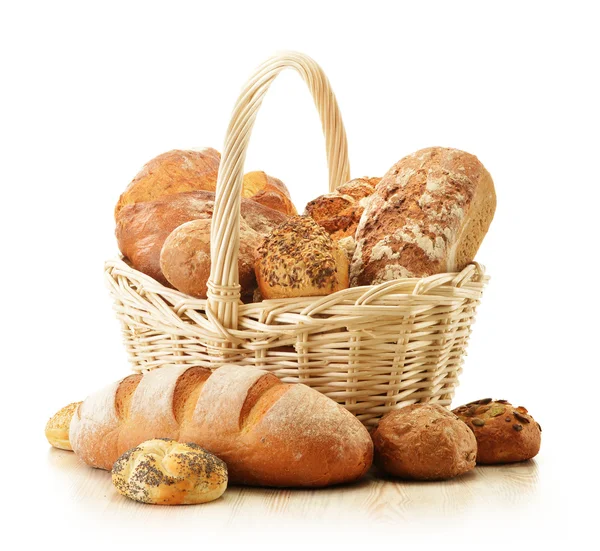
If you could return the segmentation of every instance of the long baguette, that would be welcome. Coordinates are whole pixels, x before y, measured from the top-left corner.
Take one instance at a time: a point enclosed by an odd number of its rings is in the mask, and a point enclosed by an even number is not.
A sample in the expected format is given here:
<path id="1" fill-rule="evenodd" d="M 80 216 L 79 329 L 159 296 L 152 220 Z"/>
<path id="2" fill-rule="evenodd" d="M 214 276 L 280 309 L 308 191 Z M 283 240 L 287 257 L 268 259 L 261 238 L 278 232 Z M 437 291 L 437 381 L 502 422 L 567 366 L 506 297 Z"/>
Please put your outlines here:
<path id="1" fill-rule="evenodd" d="M 227 463 L 230 482 L 254 485 L 288 487 L 317 487 L 353 481 L 365 474 L 372 462 L 373 446 L 368 432 L 356 417 L 327 397 L 302 384 L 284 384 L 273 374 L 250 367 L 227 365 L 213 371 L 201 367 L 169 366 L 140 375 L 132 375 L 88 397 L 77 410 L 71 422 L 69 438 L 73 450 L 86 464 L 109 470 L 118 457 L 127 450 L 153 438 L 170 438 L 183 442 L 193 442 L 213 453 Z"/>

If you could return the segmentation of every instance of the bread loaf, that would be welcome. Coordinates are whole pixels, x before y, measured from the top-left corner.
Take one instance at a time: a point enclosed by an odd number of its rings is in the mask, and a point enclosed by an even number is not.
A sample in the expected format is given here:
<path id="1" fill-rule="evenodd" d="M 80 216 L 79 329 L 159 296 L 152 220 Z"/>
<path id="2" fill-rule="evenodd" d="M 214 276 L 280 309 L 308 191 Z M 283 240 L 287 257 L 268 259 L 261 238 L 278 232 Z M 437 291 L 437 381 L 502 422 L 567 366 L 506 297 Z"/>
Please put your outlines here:
<path id="1" fill-rule="evenodd" d="M 349 259 L 351 259 L 355 248 L 355 232 L 364 209 L 375 189 L 375 185 L 379 182 L 381 178 L 368 178 L 364 177 L 352 180 L 338 187 L 335 192 L 322 195 L 308 203 L 305 210 L 305 214 L 310 216 L 330 234 L 332 238 L 340 244 L 348 254 Z"/>
<path id="2" fill-rule="evenodd" d="M 245 174 L 243 180 L 243 184 L 242 197 L 250 199 L 265 206 L 273 209 L 288 215 L 296 215 L 297 211 L 291 200 L 288 189 L 282 181 L 269 175 L 262 171 L 256 171 Z"/>
<path id="3" fill-rule="evenodd" d="M 122 208 L 117 217 L 116 235 L 120 251 L 130 262 L 133 267 L 155 279 L 164 285 L 169 285 L 160 267 L 160 253 L 166 239 L 174 229 L 187 222 L 199 219 L 211 219 L 213 210 L 215 194 L 207 191 L 197 191 L 166 196 L 157 200 L 128 205 Z M 249 226 L 261 235 L 265 235 L 288 218 L 286 215 L 247 199 L 241 199 L 241 215 Z"/>
<path id="4" fill-rule="evenodd" d="M 74 413 L 82 402 L 74 402 L 60 409 L 48 422 L 45 428 L 45 434 L 49 443 L 54 447 L 65 450 L 72 451 L 72 448 L 69 441 L 69 430 L 72 417 Z"/>
<path id="5" fill-rule="evenodd" d="M 198 298 L 207 298 L 207 284 L 210 274 L 211 261 L 210 250 L 211 219 L 201 219 L 188 222 L 178 227 L 167 237 L 162 248 L 160 256 L 160 265 L 162 273 L 172 286 L 182 292 Z M 262 241 L 261 235 L 250 227 L 242 217 L 240 223 L 240 246 L 238 256 L 239 281 L 241 288 L 241 296 L 250 301 L 257 287 L 255 273 L 255 262 L 256 252 Z"/>
<path id="6" fill-rule="evenodd" d="M 477 443 L 468 427 L 455 415 L 443 407 L 436 404 L 414 404 L 388 413 L 382 418 L 373 436 L 376 465 L 385 472 L 405 479 L 424 480 L 441 480 L 451 478 L 472 470 L 476 465 Z"/>
<path id="7" fill-rule="evenodd" d="M 166 505 L 195 504 L 208 502 L 219 498 L 226 490 L 228 478 L 226 463 L 192 443 L 179 443 L 169 439 L 154 439 L 143 443 L 126 452 L 115 461 L 112 470 L 112 481 L 118 492 L 124 496 L 143 503 Z"/>
<path id="8" fill-rule="evenodd" d="M 505 400 L 493 400 L 489 398 L 484 398 L 459 407 L 452 411 L 473 431 L 478 444 L 477 463 L 485 464 L 509 463 L 523 461 L 533 458 L 538 454 L 541 443 L 541 427 L 533 418 L 523 406 L 516 407 Z"/>
<path id="9" fill-rule="evenodd" d="M 141 202 L 152 201 L 174 194 L 195 191 L 216 191 L 220 156 L 219 152 L 211 148 L 197 150 L 171 150 L 150 160 L 135 177 L 120 197 L 115 209 L 115 220 L 124 206 Z M 244 175 L 242 196 L 288 215 L 297 214 L 287 188 L 283 182 L 262 172 L 252 172 Z"/>
<path id="10" fill-rule="evenodd" d="M 226 365 L 211 373 L 207 368 L 180 366 L 165 367 L 140 375 L 132 375 L 88 397 L 73 416 L 70 429 L 70 442 L 75 453 L 87 464 L 97 468 L 110 469 L 121 454 L 147 440 L 155 438 L 169 438 L 182 442 L 194 442 L 226 462 L 231 482 L 267 486 L 300 486 L 315 487 L 357 480 L 368 470 L 372 460 L 372 442 L 367 431 L 356 417 L 327 397 L 302 384 L 285 384 L 268 372 L 248 367 Z"/>
<path id="11" fill-rule="evenodd" d="M 261 295 L 266 299 L 327 295 L 334 292 L 348 287 L 348 260 L 345 252 L 312 218 L 296 216 L 273 230 L 264 240 L 258 250 L 255 268 L 257 280 Z"/>
<path id="12" fill-rule="evenodd" d="M 356 246 L 351 265 L 351 286 L 368 285 L 403 277 L 421 277 L 443 272 L 452 272 L 460 270 L 472 261 L 489 227 L 495 211 L 496 199 L 492 180 L 488 172 L 475 156 L 455 149 L 434 147 L 421 150 L 404 158 L 394 165 L 378 184 L 360 219 L 356 233 Z"/>
<path id="13" fill-rule="evenodd" d="M 115 219 L 124 206 L 141 202 L 152 201 L 166 196 L 188 191 L 215 191 L 220 161 L 220 153 L 212 148 L 197 150 L 171 150 L 156 157 L 146 163 L 121 196 L 115 208 Z"/>

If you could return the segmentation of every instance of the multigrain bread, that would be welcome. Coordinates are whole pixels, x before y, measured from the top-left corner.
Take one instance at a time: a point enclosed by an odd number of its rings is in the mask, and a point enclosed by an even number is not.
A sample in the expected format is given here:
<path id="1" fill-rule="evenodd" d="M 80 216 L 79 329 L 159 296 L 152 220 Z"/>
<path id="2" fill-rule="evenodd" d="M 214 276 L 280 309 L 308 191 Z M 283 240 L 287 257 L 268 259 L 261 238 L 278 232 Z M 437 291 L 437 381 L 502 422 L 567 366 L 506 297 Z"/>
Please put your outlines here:
<path id="1" fill-rule="evenodd" d="M 211 259 L 210 239 L 211 219 L 198 219 L 183 224 L 171 232 L 165 241 L 160 254 L 160 267 L 163 274 L 172 286 L 182 292 L 197 298 L 207 298 L 207 283 L 210 275 Z M 262 241 L 262 236 L 250 227 L 244 218 L 240 218 L 240 243 L 238 257 L 238 270 L 242 296 L 250 301 L 257 287 L 255 273 L 255 262 L 256 252 Z"/>
<path id="2" fill-rule="evenodd" d="M 362 214 L 380 178 L 369 178 L 365 177 L 352 180 L 338 187 L 334 192 L 323 195 L 311 201 L 306 205 L 305 214 L 310 216 L 330 234 L 332 238 L 340 244 L 347 252 L 349 259 L 351 259 L 355 248 L 355 233 Z"/>
<path id="3" fill-rule="evenodd" d="M 220 153 L 212 148 L 205 149 L 171 150 L 152 159 L 143 167 L 120 197 L 115 209 L 115 220 L 124 206 L 141 202 L 152 201 L 174 194 L 195 191 L 216 191 L 218 172 L 220 161 Z M 262 172 L 252 172 L 244 175 L 242 196 L 289 215 L 297 213 L 292 202 L 287 188 L 283 182 Z"/>
<path id="4" fill-rule="evenodd" d="M 112 470 L 112 482 L 118 492 L 124 496 L 141 503 L 167 505 L 194 504 L 205 503 L 219 498 L 226 490 L 228 478 L 225 463 L 196 444 L 190 443 L 180 443 L 166 438 L 147 441 L 126 452 L 115 461 Z"/>
<path id="5" fill-rule="evenodd" d="M 148 275 L 164 285 L 169 285 L 160 267 L 160 255 L 164 242 L 172 231 L 187 222 L 199 219 L 212 219 L 215 195 L 208 191 L 196 191 L 166 196 L 160 199 L 128 205 L 122 208 L 117 217 L 116 235 L 120 251 L 129 261 L 134 268 Z M 241 198 L 241 216 L 250 227 L 263 236 L 288 219 L 287 215 L 247 199 Z"/>
<path id="6" fill-rule="evenodd" d="M 509 463 L 523 461 L 533 458 L 538 454 L 541 443 L 541 427 L 528 412 L 526 408 L 521 406 L 515 407 L 505 400 L 493 400 L 489 397 L 460 406 L 452 411 L 474 432 L 478 445 L 477 462 L 483 464 Z"/>
<path id="7" fill-rule="evenodd" d="M 72 417 L 74 413 L 81 403 L 82 402 L 74 402 L 60 409 L 47 423 L 45 430 L 46 437 L 49 443 L 54 447 L 65 450 L 72 451 L 69 439 L 69 430 Z"/>
<path id="8" fill-rule="evenodd" d="M 351 265 L 350 280 L 352 286 L 376 284 L 402 277 L 421 277 L 443 272 L 452 272 L 460 270 L 472 261 L 489 227 L 495 211 L 496 199 L 493 182 L 488 172 L 475 156 L 455 149 L 432 147 L 417 152 L 402 159 L 391 168 L 378 184 L 362 215 L 356 231 L 356 246 Z"/>
<path id="9" fill-rule="evenodd" d="M 356 480 L 366 473 L 372 462 L 373 445 L 368 432 L 356 417 L 329 398 L 302 384 L 283 384 L 276 376 L 265 371 L 243 366 L 225 365 L 212 372 L 206 368 L 179 365 L 163 367 L 144 374 L 132 375 L 88 397 L 73 416 L 70 429 L 70 441 L 74 451 L 87 465 L 108 470 L 124 452 L 152 438 L 170 438 L 182 442 L 194 442 L 226 462 L 231 482 L 255 485 L 319 487 Z"/>
<path id="10" fill-rule="evenodd" d="M 444 407 L 434 404 L 415 404 L 387 413 L 381 420 L 373 435 L 376 465 L 386 473 L 406 479 L 421 480 L 443 480 L 463 474 L 473 469 L 476 463 L 477 443 L 472 433 L 466 425 Z"/>
<path id="11" fill-rule="evenodd" d="M 262 297 L 268 299 L 316 296 L 323 296 L 348 287 L 348 260 L 345 252 L 329 235 L 326 231 L 311 218 L 306 216 L 297 216 L 290 219 L 267 235 L 258 250 L 255 267 L 258 286 Z"/>

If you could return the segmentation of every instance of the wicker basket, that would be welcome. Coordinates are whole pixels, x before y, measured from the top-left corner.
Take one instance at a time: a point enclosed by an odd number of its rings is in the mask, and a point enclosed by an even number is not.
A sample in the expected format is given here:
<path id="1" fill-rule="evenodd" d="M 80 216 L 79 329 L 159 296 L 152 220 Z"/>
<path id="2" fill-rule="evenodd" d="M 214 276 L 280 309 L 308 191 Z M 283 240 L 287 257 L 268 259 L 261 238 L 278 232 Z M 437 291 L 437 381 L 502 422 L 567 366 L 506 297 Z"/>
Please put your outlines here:
<path id="1" fill-rule="evenodd" d="M 421 279 L 404 278 L 373 286 L 351 288 L 324 297 L 272 300 L 249 304 L 241 304 L 237 270 L 241 188 L 245 155 L 256 114 L 271 83 L 282 69 L 293 68 L 301 75 L 313 95 L 326 139 L 330 191 L 350 179 L 345 132 L 335 97 L 321 68 L 307 56 L 293 52 L 278 55 L 260 66 L 244 88 L 234 109 L 226 138 L 218 180 L 211 234 L 211 274 L 207 300 L 196 299 L 164 286 L 133 268 L 120 258 L 106 262 L 106 277 L 124 333 L 126 345 L 134 370 L 139 371 L 175 364 L 215 368 L 227 362 L 267 369 L 286 382 L 301 382 L 329 396 L 355 414 L 366 425 L 376 425 L 381 416 L 392 409 L 416 402 L 432 402 L 449 405 L 458 381 L 474 315 L 487 279 L 481 266 L 473 262 L 460 273 L 444 273 Z"/>

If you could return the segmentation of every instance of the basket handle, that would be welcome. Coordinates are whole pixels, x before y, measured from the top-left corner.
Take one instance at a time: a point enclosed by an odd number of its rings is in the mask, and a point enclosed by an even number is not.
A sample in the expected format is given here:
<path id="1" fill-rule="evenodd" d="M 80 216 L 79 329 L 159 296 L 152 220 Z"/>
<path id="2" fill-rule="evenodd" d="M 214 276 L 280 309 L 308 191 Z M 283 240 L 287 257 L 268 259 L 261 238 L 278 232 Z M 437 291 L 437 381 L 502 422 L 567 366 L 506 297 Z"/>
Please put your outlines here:
<path id="1" fill-rule="evenodd" d="M 258 68 L 245 85 L 234 108 L 227 132 L 217 181 L 215 202 L 211 225 L 211 269 L 208 284 L 208 301 L 207 316 L 222 329 L 237 329 L 238 308 L 240 293 L 238 265 L 240 210 L 244 162 L 252 130 L 258 110 L 270 85 L 283 69 L 292 68 L 298 72 L 309 88 L 320 116 L 323 132 L 325 136 L 329 171 L 329 190 L 332 191 L 350 178 L 346 135 L 338 105 L 327 78 L 317 63 L 306 55 L 296 52 L 284 52 L 269 59 Z"/>

